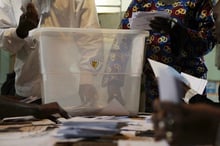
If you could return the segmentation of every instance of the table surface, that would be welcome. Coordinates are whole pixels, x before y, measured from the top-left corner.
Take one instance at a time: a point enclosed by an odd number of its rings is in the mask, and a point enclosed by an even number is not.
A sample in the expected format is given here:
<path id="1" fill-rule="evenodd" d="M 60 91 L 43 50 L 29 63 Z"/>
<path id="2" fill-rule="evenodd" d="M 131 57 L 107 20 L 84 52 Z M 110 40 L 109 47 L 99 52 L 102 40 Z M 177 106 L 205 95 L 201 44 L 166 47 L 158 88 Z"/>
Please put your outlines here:
<path id="1" fill-rule="evenodd" d="M 142 146 L 142 144 L 146 146 L 154 146 L 152 145 L 159 146 L 168 146 L 166 142 L 154 142 L 153 137 L 149 136 L 136 136 L 134 131 L 128 131 L 126 130 L 120 134 L 115 136 L 98 138 L 94 139 L 84 139 L 80 138 L 76 139 L 60 139 L 55 136 L 57 132 L 61 125 L 57 125 L 52 122 L 48 120 L 42 120 L 40 121 L 32 121 L 20 123 L 21 122 L 14 123 L 0 124 L 0 146 L 12 146 L 17 145 L 21 146 L 25 145 L 38 146 L 42 145 L 47 146 L 100 146 L 130 146 L 135 145 Z M 144 122 L 147 120 L 144 118 L 132 118 L 133 121 L 138 124 L 136 126 L 137 130 L 142 129 L 150 129 L 152 128 L 150 123 Z M 143 124 L 146 123 L 146 125 Z"/>

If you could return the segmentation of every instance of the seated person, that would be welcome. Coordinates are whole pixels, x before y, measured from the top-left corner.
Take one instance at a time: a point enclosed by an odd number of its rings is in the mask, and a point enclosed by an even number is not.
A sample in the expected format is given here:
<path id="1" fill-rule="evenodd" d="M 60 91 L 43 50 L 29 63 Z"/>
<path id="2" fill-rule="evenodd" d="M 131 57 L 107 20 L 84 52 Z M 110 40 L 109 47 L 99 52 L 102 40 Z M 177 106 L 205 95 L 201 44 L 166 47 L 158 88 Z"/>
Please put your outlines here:
<path id="1" fill-rule="evenodd" d="M 165 139 L 169 142 L 171 146 L 174 145 L 210 145 L 210 144 L 218 146 L 220 145 L 220 109 L 214 106 L 208 104 L 200 103 L 193 104 L 189 104 L 177 103 L 179 104 L 168 102 L 162 102 L 158 100 L 155 100 L 154 105 L 154 111 L 152 119 L 154 125 L 155 135 L 155 140 Z M 215 26 L 215 33 L 217 37 L 218 41 L 220 41 L 220 10 L 219 12 L 220 5 L 220 1 L 218 1 L 214 8 L 213 12 L 216 17 Z"/>
<path id="2" fill-rule="evenodd" d="M 20 97 L 21 99 L 30 97 L 31 96 L 41 97 L 41 76 L 40 72 L 39 49 L 35 42 L 29 35 L 29 31 L 39 27 L 57 27 L 80 28 L 100 28 L 94 0 L 66 0 L 64 1 L 58 0 L 3 0 L 0 3 L 0 12 L 1 16 L 0 23 L 0 49 L 3 49 L 12 54 L 15 55 L 15 62 L 14 66 L 15 76 L 15 86 L 16 96 Z M 84 43 L 80 44 L 80 53 L 84 56 L 80 58 L 80 66 L 82 71 L 87 71 L 92 68 L 90 62 L 91 58 L 102 59 L 99 53 L 101 49 L 96 45 L 99 43 L 94 43 L 94 41 L 89 38 L 81 37 L 77 37 L 77 39 L 84 40 Z M 93 91 L 95 97 L 96 89 L 88 83 L 89 80 L 83 81 L 86 79 L 81 76 L 80 81 L 80 97 L 82 97 L 82 102 L 94 101 L 91 96 L 85 91 Z M 92 51 L 88 51 L 86 45 L 89 46 Z M 61 60 L 63 56 L 61 54 L 57 62 Z M 97 38 L 94 40 L 99 41 Z"/>

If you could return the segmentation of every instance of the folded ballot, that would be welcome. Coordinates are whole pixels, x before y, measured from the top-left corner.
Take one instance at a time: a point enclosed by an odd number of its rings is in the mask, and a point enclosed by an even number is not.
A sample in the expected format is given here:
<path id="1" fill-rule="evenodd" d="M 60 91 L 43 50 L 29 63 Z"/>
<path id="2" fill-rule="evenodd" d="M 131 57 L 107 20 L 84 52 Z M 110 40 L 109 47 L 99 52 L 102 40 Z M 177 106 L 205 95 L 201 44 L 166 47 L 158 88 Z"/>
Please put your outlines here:
<path id="1" fill-rule="evenodd" d="M 187 85 L 189 87 L 194 90 L 199 94 L 202 94 L 206 86 L 207 82 L 207 80 L 195 77 L 191 75 L 184 73 L 180 73 L 170 66 L 156 61 L 151 59 L 148 59 L 152 68 L 154 73 L 158 80 L 159 88 L 160 99 L 163 101 L 166 101 L 179 102 L 180 98 L 184 97 L 185 93 L 183 84 Z"/>

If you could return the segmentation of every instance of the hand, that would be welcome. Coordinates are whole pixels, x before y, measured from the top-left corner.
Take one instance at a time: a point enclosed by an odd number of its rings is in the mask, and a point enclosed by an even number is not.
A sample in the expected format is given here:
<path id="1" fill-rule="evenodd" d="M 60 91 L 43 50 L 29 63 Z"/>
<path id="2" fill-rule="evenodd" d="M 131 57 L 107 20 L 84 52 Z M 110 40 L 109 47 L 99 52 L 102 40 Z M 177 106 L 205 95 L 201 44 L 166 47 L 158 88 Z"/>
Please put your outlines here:
<path id="1" fill-rule="evenodd" d="M 37 27 L 38 23 L 39 23 L 39 19 L 37 11 L 35 8 L 35 6 L 31 3 L 30 2 L 27 6 L 27 11 L 20 16 L 20 18 L 18 26 L 16 30 L 16 32 L 19 37 L 24 39 L 24 38 L 28 36 L 29 31 Z"/>
<path id="2" fill-rule="evenodd" d="M 152 120 L 154 125 L 155 135 L 155 140 L 165 139 L 169 142 L 171 146 L 173 145 L 196 144 L 214 144 L 216 136 L 216 132 L 218 128 L 220 110 L 205 104 L 195 104 L 191 105 L 185 104 L 175 104 L 167 102 L 161 102 L 158 100 L 154 100 L 154 112 L 152 116 Z"/>
<path id="3" fill-rule="evenodd" d="M 81 86 L 80 84 L 79 93 L 81 100 L 82 104 L 96 104 L 98 100 L 98 94 L 96 89 L 93 85 L 89 84 L 82 84 Z"/>
<path id="4" fill-rule="evenodd" d="M 108 102 L 109 102 L 114 99 L 116 99 L 121 103 L 119 104 L 125 105 L 125 102 L 121 94 L 121 90 L 120 86 L 119 86 L 116 84 L 111 84 L 111 83 L 107 86 L 108 94 Z"/>
<path id="5" fill-rule="evenodd" d="M 182 86 L 184 93 L 184 94 L 190 89 L 192 88 L 188 87 L 190 86 L 182 82 Z"/>
<path id="6" fill-rule="evenodd" d="M 60 107 L 58 103 L 54 102 L 52 103 L 44 104 L 37 106 L 37 107 L 33 115 L 35 118 L 40 119 L 47 119 L 47 118 L 53 121 L 57 122 L 56 117 L 52 115 L 57 114 L 58 114 L 62 117 L 67 119 L 71 117 L 70 116 L 62 107 Z"/>
<path id="7" fill-rule="evenodd" d="M 172 19 L 163 17 L 154 17 L 154 19 L 150 21 L 150 25 L 149 23 L 150 26 L 154 31 L 161 32 L 169 33 L 171 30 L 173 26 L 174 25 L 176 24 Z"/>

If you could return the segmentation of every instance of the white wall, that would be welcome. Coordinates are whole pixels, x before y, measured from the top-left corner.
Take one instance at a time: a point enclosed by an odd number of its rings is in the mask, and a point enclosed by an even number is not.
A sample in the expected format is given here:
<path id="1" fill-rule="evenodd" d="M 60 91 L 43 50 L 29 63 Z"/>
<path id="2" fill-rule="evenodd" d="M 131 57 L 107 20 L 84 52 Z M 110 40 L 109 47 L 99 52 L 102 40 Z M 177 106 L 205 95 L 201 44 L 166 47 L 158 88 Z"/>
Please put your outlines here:
<path id="1" fill-rule="evenodd" d="M 216 60 L 215 55 L 216 49 L 215 47 L 212 51 L 205 56 L 205 60 L 208 68 L 208 80 L 216 81 L 220 81 L 220 69 L 219 71 L 215 65 L 215 58 Z M 219 47 L 218 49 L 220 49 Z"/>
<path id="2" fill-rule="evenodd" d="M 125 11 L 127 8 L 131 0 L 95 0 L 97 7 L 98 5 L 97 9 L 98 13 L 112 13 L 121 11 Z M 99 7 L 102 6 L 104 7 Z"/>
<path id="3" fill-rule="evenodd" d="M 125 12 L 127 8 L 130 3 L 131 0 L 95 0 L 97 7 L 97 11 L 99 15 L 99 20 L 102 28 L 118 28 L 118 27 L 123 16 L 124 10 Z"/>
<path id="4" fill-rule="evenodd" d="M 9 70 L 10 66 L 9 64 L 10 64 L 9 54 L 1 49 L 0 50 L 0 88 L 1 86 L 5 80 L 6 78 L 6 74 L 9 73 L 10 69 Z"/>

